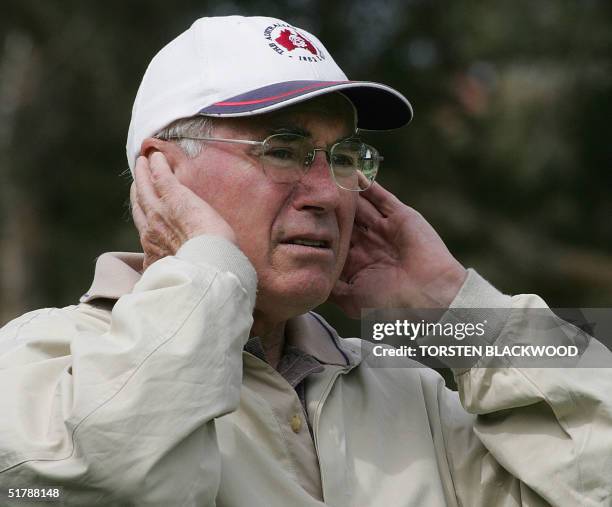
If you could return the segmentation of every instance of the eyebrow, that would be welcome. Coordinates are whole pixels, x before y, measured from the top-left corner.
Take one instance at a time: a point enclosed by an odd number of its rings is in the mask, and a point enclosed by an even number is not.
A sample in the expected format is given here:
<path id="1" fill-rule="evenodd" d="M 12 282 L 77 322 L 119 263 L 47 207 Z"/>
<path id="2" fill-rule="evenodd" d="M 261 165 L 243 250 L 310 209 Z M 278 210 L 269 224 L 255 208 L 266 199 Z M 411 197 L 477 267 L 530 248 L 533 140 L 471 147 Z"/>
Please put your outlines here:
<path id="1" fill-rule="evenodd" d="M 305 129 L 296 125 L 288 125 L 281 127 L 271 127 L 266 130 L 266 135 L 279 134 L 296 134 L 301 135 L 305 137 L 312 137 L 311 133 Z"/>
<path id="2" fill-rule="evenodd" d="M 265 135 L 267 136 L 275 134 L 296 134 L 301 135 L 307 138 L 312 138 L 311 132 L 297 125 L 289 126 L 285 126 L 281 127 L 271 127 L 267 129 Z M 350 138 L 359 138 L 358 129 L 356 131 L 344 137 L 339 138 L 337 141 Z"/>

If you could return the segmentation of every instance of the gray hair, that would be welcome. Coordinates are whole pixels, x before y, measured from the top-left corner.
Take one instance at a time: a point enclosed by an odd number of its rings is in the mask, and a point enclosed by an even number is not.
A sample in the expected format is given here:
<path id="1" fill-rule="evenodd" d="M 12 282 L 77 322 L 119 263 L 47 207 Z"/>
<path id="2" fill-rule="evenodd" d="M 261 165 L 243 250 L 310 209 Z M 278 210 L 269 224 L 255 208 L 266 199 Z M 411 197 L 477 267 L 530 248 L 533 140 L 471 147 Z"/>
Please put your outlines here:
<path id="1" fill-rule="evenodd" d="M 160 139 L 173 141 L 180 147 L 189 158 L 195 158 L 201 153 L 204 144 L 200 141 L 187 138 L 192 137 L 211 137 L 214 125 L 213 118 L 200 115 L 191 117 L 178 119 L 171 123 L 156 134 L 154 137 Z"/>

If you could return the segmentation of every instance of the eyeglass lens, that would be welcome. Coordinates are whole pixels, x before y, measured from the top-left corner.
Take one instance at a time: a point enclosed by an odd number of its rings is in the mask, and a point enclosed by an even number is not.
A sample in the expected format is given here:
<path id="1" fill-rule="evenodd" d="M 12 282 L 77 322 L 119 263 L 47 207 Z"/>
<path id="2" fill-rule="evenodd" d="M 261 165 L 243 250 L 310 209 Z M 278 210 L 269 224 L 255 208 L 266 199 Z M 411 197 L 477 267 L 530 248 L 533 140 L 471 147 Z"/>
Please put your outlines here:
<path id="1" fill-rule="evenodd" d="M 263 169 L 272 180 L 280 183 L 297 181 L 301 178 L 312 162 L 316 153 L 312 144 L 308 138 L 295 134 L 274 134 L 264 141 L 262 157 Z M 354 191 L 361 191 L 369 187 L 376 175 L 380 159 L 376 149 L 356 139 L 347 139 L 334 144 L 329 150 L 325 150 L 335 181 L 342 188 Z"/>

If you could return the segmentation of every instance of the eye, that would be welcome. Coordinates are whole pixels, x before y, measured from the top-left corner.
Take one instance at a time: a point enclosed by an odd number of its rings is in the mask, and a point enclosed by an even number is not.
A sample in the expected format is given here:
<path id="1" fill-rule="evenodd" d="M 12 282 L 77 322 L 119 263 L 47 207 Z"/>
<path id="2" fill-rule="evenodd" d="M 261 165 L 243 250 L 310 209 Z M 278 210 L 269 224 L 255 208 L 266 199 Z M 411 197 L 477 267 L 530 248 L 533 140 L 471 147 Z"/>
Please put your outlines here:
<path id="1" fill-rule="evenodd" d="M 332 162 L 336 166 L 341 167 L 345 167 L 347 168 L 355 166 L 355 157 L 345 154 L 334 154 Z"/>
<path id="2" fill-rule="evenodd" d="M 272 158 L 281 161 L 290 161 L 297 160 L 297 150 L 291 147 L 272 147 L 265 152 L 266 157 Z"/>

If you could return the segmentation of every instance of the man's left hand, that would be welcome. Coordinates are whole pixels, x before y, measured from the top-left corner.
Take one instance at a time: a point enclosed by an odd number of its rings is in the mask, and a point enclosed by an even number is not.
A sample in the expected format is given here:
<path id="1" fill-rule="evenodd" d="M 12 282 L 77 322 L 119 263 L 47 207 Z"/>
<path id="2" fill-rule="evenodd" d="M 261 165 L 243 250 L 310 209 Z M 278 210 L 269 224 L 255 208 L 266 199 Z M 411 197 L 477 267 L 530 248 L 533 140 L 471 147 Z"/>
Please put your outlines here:
<path id="1" fill-rule="evenodd" d="M 417 211 L 403 203 L 379 184 L 374 182 L 371 187 L 360 194 L 351 241 L 351 247 L 342 273 L 330 297 L 348 316 L 358 318 L 362 308 L 443 308 L 449 306 L 466 278 L 468 272 L 451 254 L 435 230 Z"/>

